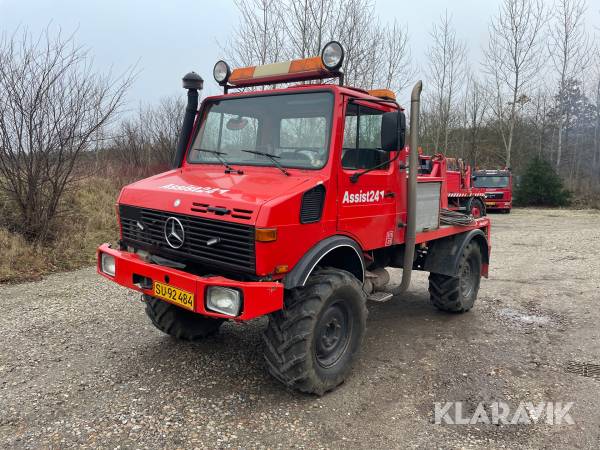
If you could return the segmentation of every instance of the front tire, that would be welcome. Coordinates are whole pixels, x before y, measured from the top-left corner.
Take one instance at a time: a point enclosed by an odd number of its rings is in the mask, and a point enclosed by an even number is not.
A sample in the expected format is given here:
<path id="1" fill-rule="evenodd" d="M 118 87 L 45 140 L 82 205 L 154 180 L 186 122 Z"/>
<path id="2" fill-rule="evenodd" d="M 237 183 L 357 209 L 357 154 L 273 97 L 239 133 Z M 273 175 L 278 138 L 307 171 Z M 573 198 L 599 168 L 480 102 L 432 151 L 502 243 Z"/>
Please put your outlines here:
<path id="1" fill-rule="evenodd" d="M 264 334 L 266 364 L 271 375 L 289 387 L 307 393 L 321 395 L 335 388 L 345 380 L 351 369 L 356 353 L 360 346 L 366 329 L 366 297 L 358 280 L 348 272 L 336 269 L 321 269 L 311 276 L 304 287 L 293 289 L 286 295 L 284 310 L 271 314 L 268 327 Z"/>
<path id="2" fill-rule="evenodd" d="M 145 311 L 155 327 L 164 333 L 172 336 L 178 339 L 189 341 L 196 341 L 216 333 L 224 321 L 223 319 L 218 319 L 208 318 L 148 295 L 143 294 L 143 298 L 146 304 Z"/>
<path id="3" fill-rule="evenodd" d="M 431 273 L 429 276 L 429 291 L 431 301 L 435 307 L 443 311 L 458 313 L 467 312 L 472 308 L 477 297 L 480 284 L 482 259 L 480 247 L 477 242 L 471 241 L 464 249 L 459 265 L 457 277 L 452 277 L 440 274 Z"/>

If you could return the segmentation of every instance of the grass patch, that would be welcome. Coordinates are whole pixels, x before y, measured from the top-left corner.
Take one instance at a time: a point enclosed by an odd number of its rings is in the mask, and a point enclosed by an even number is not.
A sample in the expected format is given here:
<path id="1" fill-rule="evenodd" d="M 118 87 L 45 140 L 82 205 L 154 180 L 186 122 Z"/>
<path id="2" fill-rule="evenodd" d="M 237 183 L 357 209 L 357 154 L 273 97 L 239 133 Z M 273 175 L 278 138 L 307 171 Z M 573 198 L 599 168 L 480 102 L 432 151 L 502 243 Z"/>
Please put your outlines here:
<path id="1" fill-rule="evenodd" d="M 60 230 L 57 237 L 52 243 L 42 247 L 29 243 L 18 234 L 10 232 L 6 229 L 0 228 L 0 246 L 3 250 L 3 257 L 0 261 L 0 282 L 19 282 L 37 279 L 50 273 L 74 269 L 95 264 L 95 252 L 98 245 L 104 242 L 115 242 L 118 238 L 118 227 L 116 218 L 115 205 L 121 186 L 109 179 L 93 177 L 81 182 L 65 196 L 64 203 L 69 206 L 69 212 L 62 216 Z"/>

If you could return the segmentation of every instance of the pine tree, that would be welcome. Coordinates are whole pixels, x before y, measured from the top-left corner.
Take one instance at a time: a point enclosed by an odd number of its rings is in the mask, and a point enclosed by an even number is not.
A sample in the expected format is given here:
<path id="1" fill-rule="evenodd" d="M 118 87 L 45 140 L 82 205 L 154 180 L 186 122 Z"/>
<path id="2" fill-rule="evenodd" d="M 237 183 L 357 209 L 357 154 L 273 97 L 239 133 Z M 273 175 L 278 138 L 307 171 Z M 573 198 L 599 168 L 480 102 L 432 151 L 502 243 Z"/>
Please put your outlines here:
<path id="1" fill-rule="evenodd" d="M 570 198 L 570 192 L 564 188 L 561 178 L 558 176 L 553 167 L 549 162 L 536 156 L 528 165 L 515 194 L 515 203 L 521 206 L 565 206 L 569 204 Z"/>

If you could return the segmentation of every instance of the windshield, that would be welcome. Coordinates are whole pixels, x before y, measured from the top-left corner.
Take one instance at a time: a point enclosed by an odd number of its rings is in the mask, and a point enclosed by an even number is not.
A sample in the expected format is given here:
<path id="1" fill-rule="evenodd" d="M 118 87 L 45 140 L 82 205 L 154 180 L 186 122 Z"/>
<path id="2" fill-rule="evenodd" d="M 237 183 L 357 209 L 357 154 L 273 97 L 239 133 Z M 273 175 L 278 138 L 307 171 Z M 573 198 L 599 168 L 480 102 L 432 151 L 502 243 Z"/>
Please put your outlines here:
<path id="1" fill-rule="evenodd" d="M 215 154 L 207 151 L 222 152 L 221 156 L 231 165 L 250 165 L 275 166 L 273 158 L 283 167 L 318 169 L 324 166 L 328 157 L 333 104 L 333 94 L 326 92 L 316 93 L 286 94 L 233 98 L 209 103 L 205 109 L 204 120 L 196 137 L 188 158 L 190 163 L 202 163 L 221 164 Z M 272 156 L 248 153 L 243 150 L 264 153 Z"/>
<path id="2" fill-rule="evenodd" d="M 509 176 L 479 176 L 479 175 L 473 178 L 473 186 L 479 188 L 504 188 L 508 187 L 509 183 Z"/>

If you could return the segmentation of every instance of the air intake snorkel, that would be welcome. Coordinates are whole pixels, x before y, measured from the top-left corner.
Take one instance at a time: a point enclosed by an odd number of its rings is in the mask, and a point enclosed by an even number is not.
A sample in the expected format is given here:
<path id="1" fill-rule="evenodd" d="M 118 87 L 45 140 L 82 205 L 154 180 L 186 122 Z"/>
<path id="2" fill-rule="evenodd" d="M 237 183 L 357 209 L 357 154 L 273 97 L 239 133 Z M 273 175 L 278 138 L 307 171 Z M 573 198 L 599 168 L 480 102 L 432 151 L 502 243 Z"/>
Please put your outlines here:
<path id="1" fill-rule="evenodd" d="M 172 165 L 173 169 L 181 167 L 193 128 L 195 119 L 198 109 L 198 101 L 199 95 L 198 91 L 203 89 L 203 79 L 196 72 L 190 72 L 182 78 L 183 88 L 188 90 L 187 95 L 187 103 L 182 127 L 179 134 L 176 150 Z"/>
<path id="2" fill-rule="evenodd" d="M 416 198 L 418 162 L 418 139 L 420 124 L 420 101 L 422 89 L 422 82 L 418 81 L 413 88 L 411 96 L 410 123 L 409 169 L 409 175 L 407 185 L 407 222 L 405 236 L 405 247 L 403 263 L 402 281 L 400 285 L 392 290 L 392 294 L 397 295 L 407 291 L 410 285 L 414 258 L 416 237 Z"/>

